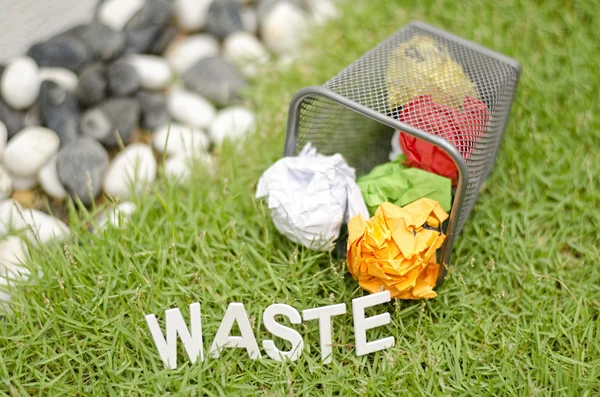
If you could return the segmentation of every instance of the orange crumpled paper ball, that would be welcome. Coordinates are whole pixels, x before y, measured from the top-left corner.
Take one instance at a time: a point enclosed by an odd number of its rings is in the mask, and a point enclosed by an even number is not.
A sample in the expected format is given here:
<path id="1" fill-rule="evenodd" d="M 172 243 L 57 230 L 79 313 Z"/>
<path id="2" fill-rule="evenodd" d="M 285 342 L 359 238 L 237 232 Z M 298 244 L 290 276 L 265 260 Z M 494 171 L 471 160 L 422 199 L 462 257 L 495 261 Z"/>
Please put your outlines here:
<path id="1" fill-rule="evenodd" d="M 348 224 L 349 236 L 347 248 L 347 263 L 350 272 L 362 288 L 372 293 L 389 290 L 392 298 L 407 299 L 432 298 L 438 296 L 434 290 L 441 267 L 437 263 L 436 252 L 442 245 L 446 237 L 441 231 L 441 225 L 448 218 L 448 214 L 442 209 L 437 201 L 426 198 L 422 198 L 402 208 L 388 202 L 381 203 L 374 216 L 366 220 L 359 214 L 352 218 Z"/>

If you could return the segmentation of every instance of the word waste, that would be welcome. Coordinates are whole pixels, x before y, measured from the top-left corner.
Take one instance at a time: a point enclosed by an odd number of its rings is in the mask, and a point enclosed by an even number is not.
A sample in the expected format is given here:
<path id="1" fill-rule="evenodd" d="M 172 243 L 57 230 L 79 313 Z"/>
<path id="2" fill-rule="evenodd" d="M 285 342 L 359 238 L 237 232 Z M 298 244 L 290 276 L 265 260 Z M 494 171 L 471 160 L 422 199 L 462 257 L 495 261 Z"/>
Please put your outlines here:
<path id="1" fill-rule="evenodd" d="M 284 304 L 272 304 L 263 312 L 263 322 L 266 329 L 273 335 L 291 343 L 291 349 L 286 351 L 278 349 L 273 340 L 263 340 L 262 345 L 268 357 L 277 361 L 288 360 L 295 361 L 301 356 L 304 348 L 304 341 L 299 332 L 274 320 L 278 315 L 287 317 L 291 324 L 300 324 L 304 321 L 319 320 L 320 346 L 323 364 L 331 363 L 332 349 L 332 317 L 346 314 L 346 304 L 338 304 L 304 310 L 301 315 L 294 307 Z M 200 303 L 192 303 L 190 307 L 190 326 L 189 329 L 178 307 L 165 311 L 165 320 L 166 338 L 163 333 L 155 315 L 151 314 L 145 316 L 150 332 L 163 363 L 169 369 L 177 369 L 177 341 L 178 335 L 190 360 L 194 364 L 198 359 L 204 361 L 204 350 Z M 222 319 L 208 354 L 213 358 L 218 358 L 224 348 L 245 348 L 250 359 L 256 360 L 262 357 L 246 311 L 242 303 L 230 303 Z M 390 313 L 384 313 L 369 317 L 365 317 L 365 309 L 390 301 L 390 291 L 385 291 L 352 300 L 352 308 L 356 353 L 360 356 L 393 347 L 395 341 L 393 336 L 368 342 L 366 335 L 367 330 L 390 324 Z M 239 328 L 239 336 L 229 335 L 236 322 Z"/>

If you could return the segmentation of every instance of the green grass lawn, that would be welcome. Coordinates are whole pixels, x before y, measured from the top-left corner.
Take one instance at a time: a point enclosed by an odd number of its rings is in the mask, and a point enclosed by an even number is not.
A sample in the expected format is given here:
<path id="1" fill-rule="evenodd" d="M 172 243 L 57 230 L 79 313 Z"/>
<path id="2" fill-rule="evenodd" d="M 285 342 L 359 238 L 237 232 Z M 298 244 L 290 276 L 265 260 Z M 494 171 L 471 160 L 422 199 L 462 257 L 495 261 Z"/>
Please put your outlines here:
<path id="1" fill-rule="evenodd" d="M 582 2 L 506 0 L 487 2 L 471 0 L 449 5 L 442 1 L 409 2 L 349 1 L 342 19 L 316 33 L 299 63 L 289 71 L 265 74 L 249 94 L 258 113 L 260 130 L 237 154 L 231 146 L 223 148 L 215 177 L 198 172 L 189 188 L 157 183 L 153 194 L 136 198 L 139 210 L 128 227 L 93 236 L 82 226 L 93 214 L 84 214 L 72 224 L 74 239 L 68 244 L 34 252 L 31 265 L 39 266 L 45 275 L 14 294 L 14 316 L 0 320 L 0 395 L 206 395 L 213 396 L 236 395 L 598 395 L 600 391 L 600 181 L 600 119 L 599 112 L 600 16 L 593 1 Z M 397 340 L 394 348 L 362 357 L 355 356 L 350 300 L 363 295 L 342 261 L 295 246 L 276 232 L 265 204 L 253 199 L 255 185 L 262 172 L 282 155 L 288 102 L 295 91 L 306 85 L 320 85 L 360 55 L 412 19 L 423 20 L 518 59 L 523 69 L 515 105 L 495 168 L 482 191 L 476 209 L 455 246 L 451 275 L 435 299 L 425 302 L 393 302 L 372 312 L 391 312 L 392 323 L 367 335 L 371 338 L 393 335 Z M 295 363 L 279 363 L 269 359 L 250 361 L 244 349 L 231 349 L 220 358 L 191 365 L 180 347 L 178 370 L 165 370 L 146 326 L 144 314 L 155 313 L 162 323 L 167 308 L 180 307 L 187 319 L 188 305 L 201 302 L 206 353 L 229 302 L 245 302 L 259 344 L 272 336 L 262 327 L 262 311 L 271 303 L 287 303 L 300 310 L 335 303 L 348 303 L 348 314 L 334 319 L 333 363 L 323 366 L 320 361 L 318 325 L 313 321 L 294 327 L 304 336 L 306 351 Z"/>

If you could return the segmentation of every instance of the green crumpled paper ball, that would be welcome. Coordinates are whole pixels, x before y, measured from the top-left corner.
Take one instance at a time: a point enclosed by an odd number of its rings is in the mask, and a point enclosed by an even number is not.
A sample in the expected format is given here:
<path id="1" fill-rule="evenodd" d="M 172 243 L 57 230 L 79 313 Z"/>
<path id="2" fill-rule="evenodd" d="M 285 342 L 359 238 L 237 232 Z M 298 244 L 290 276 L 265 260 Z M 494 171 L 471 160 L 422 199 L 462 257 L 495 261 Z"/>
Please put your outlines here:
<path id="1" fill-rule="evenodd" d="M 372 217 L 381 202 L 389 202 L 402 207 L 424 197 L 438 201 L 446 213 L 451 210 L 452 192 L 452 184 L 450 179 L 416 168 L 411 168 L 402 164 L 406 159 L 403 155 L 398 157 L 392 162 L 387 163 L 374 167 L 370 173 L 360 177 L 357 182 L 370 213 Z"/>

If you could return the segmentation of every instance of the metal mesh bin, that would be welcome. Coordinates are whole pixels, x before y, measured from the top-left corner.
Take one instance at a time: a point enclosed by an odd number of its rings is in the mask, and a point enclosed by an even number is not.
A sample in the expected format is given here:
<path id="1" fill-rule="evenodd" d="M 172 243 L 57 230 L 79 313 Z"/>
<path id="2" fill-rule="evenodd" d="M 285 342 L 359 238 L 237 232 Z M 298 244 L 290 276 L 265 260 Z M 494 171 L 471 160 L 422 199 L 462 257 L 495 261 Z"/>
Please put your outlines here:
<path id="1" fill-rule="evenodd" d="M 353 63 L 324 85 L 304 88 L 295 95 L 290 105 L 285 151 L 285 156 L 296 155 L 308 141 L 322 154 L 341 153 L 350 166 L 355 168 L 358 176 L 369 172 L 374 166 L 388 161 L 392 136 L 396 130 L 425 141 L 443 150 L 457 166 L 458 174 L 447 230 L 447 239 L 441 250 L 440 264 L 448 265 L 456 236 L 460 233 L 475 204 L 481 186 L 492 168 L 504 130 L 519 76 L 520 66 L 516 61 L 473 43 L 420 22 L 412 22 Z M 418 117 L 400 117 L 400 113 L 417 97 L 425 93 L 441 106 L 456 109 L 457 114 L 464 112 L 463 103 L 466 97 L 473 97 L 486 108 L 486 117 L 462 130 L 432 130 Z M 445 270 L 440 273 L 439 283 L 444 280 Z M 444 67 L 436 69 L 436 63 L 444 63 Z M 429 79 L 432 73 L 437 73 L 435 80 Z"/>

